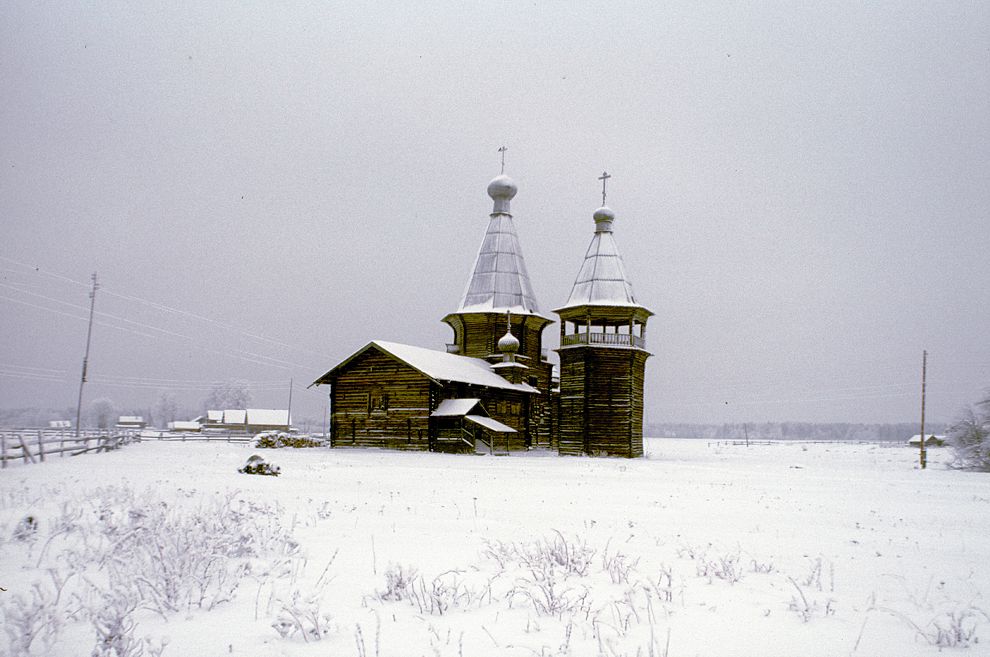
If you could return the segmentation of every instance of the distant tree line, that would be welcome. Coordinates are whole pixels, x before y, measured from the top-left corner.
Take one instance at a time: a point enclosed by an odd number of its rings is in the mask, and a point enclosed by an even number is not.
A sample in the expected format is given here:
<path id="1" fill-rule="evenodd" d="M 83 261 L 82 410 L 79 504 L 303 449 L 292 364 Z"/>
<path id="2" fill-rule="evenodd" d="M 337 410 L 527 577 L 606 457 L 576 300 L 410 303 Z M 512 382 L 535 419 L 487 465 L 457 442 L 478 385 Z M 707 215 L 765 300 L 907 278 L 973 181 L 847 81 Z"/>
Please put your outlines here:
<path id="1" fill-rule="evenodd" d="M 647 423 L 644 434 L 651 437 L 677 437 L 716 440 L 745 440 L 747 436 L 751 440 L 810 440 L 833 441 L 906 441 L 919 431 L 919 423 L 819 423 L 797 422 L 766 422 L 757 423 L 694 424 L 690 423 Z M 948 427 L 943 423 L 926 424 L 926 433 L 944 434 Z"/>

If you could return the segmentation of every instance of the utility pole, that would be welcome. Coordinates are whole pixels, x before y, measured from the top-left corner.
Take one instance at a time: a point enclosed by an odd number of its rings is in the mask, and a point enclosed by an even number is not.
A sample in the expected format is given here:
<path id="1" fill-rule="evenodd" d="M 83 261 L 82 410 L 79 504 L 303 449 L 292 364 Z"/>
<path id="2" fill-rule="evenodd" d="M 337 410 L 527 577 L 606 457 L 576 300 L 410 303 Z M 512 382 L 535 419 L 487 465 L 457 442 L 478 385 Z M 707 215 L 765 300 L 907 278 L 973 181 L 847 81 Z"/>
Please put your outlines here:
<path id="1" fill-rule="evenodd" d="M 290 384 L 288 400 L 287 418 L 286 429 L 286 433 L 289 433 L 291 429 L 291 410 L 292 396 L 293 380 L 294 379 L 290 378 Z"/>
<path id="2" fill-rule="evenodd" d="M 92 283 L 92 289 L 90 293 L 91 304 L 89 316 L 86 345 L 83 362 L 77 405 L 77 409 L 75 435 L 78 438 L 80 434 L 81 410 L 83 394 L 83 388 L 86 381 L 94 313 L 96 292 L 99 286 L 97 280 L 97 273 L 94 272 L 91 277 Z"/>
<path id="3" fill-rule="evenodd" d="M 926 382 L 927 351 L 923 350 L 922 388 L 921 403 L 921 422 L 920 445 L 920 465 L 921 469 L 926 469 L 926 460 L 925 421 L 925 404 Z"/>

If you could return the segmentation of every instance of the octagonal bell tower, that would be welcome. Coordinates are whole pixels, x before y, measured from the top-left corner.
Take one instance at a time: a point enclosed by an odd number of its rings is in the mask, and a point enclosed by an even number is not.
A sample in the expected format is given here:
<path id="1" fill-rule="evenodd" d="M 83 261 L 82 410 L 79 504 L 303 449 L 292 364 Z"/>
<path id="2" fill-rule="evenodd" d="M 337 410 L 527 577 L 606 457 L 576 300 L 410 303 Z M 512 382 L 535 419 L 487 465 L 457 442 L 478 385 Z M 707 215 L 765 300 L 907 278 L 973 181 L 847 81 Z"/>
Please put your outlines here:
<path id="1" fill-rule="evenodd" d="M 646 324 L 652 312 L 636 300 L 613 234 L 614 212 L 604 205 L 604 181 L 609 177 L 607 173 L 603 175 L 603 206 L 594 212 L 595 231 L 566 304 L 554 311 L 560 316 L 560 413 L 558 447 L 560 454 L 615 455 L 629 458 L 643 456 L 643 424 L 645 364 L 651 354 L 646 349 Z"/>

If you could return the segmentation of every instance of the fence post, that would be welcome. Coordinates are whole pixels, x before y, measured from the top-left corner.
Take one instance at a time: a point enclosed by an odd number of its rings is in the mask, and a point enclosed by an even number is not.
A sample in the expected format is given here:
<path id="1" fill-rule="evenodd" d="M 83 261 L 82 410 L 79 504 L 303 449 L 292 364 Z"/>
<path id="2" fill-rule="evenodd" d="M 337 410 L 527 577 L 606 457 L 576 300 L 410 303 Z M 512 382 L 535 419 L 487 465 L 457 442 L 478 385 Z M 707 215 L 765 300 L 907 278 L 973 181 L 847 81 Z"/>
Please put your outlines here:
<path id="1" fill-rule="evenodd" d="M 38 439 L 38 443 L 39 457 L 41 462 L 45 462 L 45 456 L 43 439 L 43 435 L 41 430 L 39 429 L 37 433 Z"/>
<path id="2" fill-rule="evenodd" d="M 30 460 L 31 463 L 35 463 L 34 457 L 31 452 L 22 435 L 21 434 L 17 434 L 23 453 L 22 457 L 25 464 Z"/>
<path id="3" fill-rule="evenodd" d="M 2 458 L 2 465 L 0 465 L 0 468 L 5 469 L 7 466 L 7 451 L 6 440 L 7 438 L 6 433 L 0 433 L 0 458 Z"/>
<path id="4" fill-rule="evenodd" d="M 60 431 L 60 458 L 64 458 L 65 454 L 64 443 L 65 445 L 65 431 L 64 429 Z"/>

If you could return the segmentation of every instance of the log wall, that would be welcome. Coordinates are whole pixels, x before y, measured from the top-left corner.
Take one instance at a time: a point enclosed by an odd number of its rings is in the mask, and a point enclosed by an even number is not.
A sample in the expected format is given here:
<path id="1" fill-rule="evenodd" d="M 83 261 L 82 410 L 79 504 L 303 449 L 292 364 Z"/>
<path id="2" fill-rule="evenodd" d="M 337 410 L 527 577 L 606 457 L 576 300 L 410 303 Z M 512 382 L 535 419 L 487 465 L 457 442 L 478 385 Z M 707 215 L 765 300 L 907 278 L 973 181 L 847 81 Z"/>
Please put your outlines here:
<path id="1" fill-rule="evenodd" d="M 331 446 L 346 446 L 425 450 L 429 448 L 429 416 L 431 409 L 431 381 L 420 372 L 374 349 L 369 349 L 349 363 L 343 371 L 338 372 L 331 382 Z"/>
<path id="2" fill-rule="evenodd" d="M 632 458 L 643 456 L 642 425 L 645 364 L 649 354 L 643 350 L 601 347 L 577 346 L 560 349 L 561 365 L 560 424 L 558 448 L 561 454 L 613 455 Z"/>

